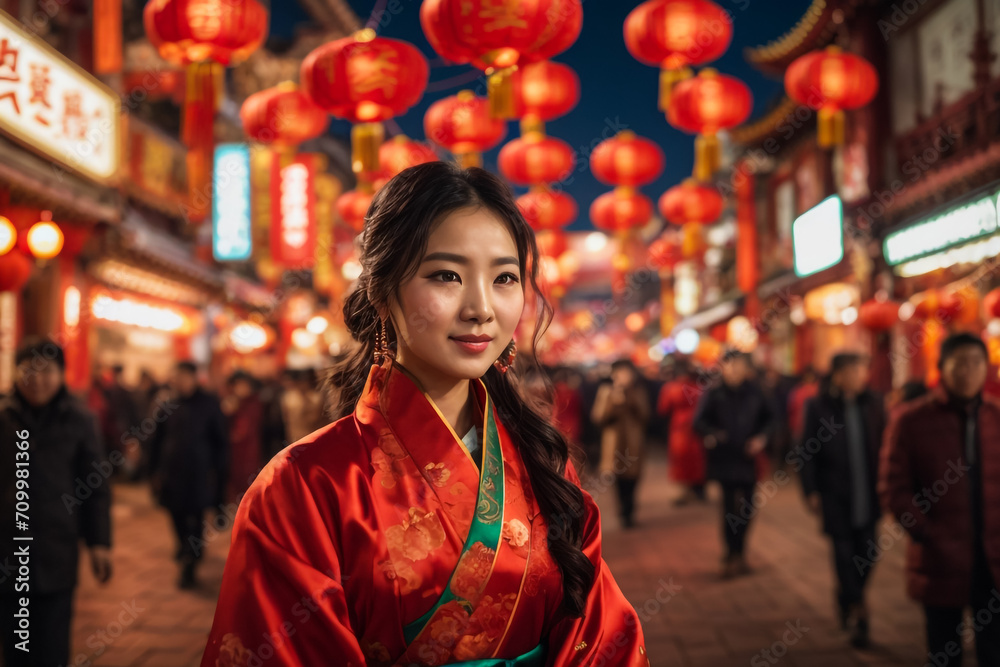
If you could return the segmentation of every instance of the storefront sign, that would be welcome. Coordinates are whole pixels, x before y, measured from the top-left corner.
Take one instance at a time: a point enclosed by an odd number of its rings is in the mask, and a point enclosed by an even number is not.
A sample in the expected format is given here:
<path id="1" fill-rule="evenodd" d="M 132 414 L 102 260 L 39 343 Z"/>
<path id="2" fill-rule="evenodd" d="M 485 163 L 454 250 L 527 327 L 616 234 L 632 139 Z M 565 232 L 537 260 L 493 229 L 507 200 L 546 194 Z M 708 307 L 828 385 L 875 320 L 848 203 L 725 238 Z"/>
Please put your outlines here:
<path id="1" fill-rule="evenodd" d="M 186 150 L 180 142 L 167 137 L 157 130 L 138 119 L 130 117 L 128 124 L 128 162 L 129 184 L 144 192 L 152 195 L 162 202 L 170 204 L 178 208 L 187 202 L 188 194 L 186 170 Z"/>
<path id="2" fill-rule="evenodd" d="M 883 245 L 886 261 L 891 266 L 941 251 L 996 232 L 998 228 L 997 195 L 990 195 L 889 234 L 886 238 Z"/>
<path id="3" fill-rule="evenodd" d="M 213 257 L 219 261 L 240 261 L 250 258 L 252 247 L 251 234 L 250 165 L 249 150 L 246 144 L 223 144 L 216 147 L 213 180 Z"/>
<path id="4" fill-rule="evenodd" d="M 95 180 L 104 182 L 112 180 L 118 172 L 120 156 L 120 105 L 118 96 L 70 61 L 34 36 L 25 33 L 20 23 L 0 10 L 0 129 L 36 150 Z"/>
<path id="5" fill-rule="evenodd" d="M 178 333 L 188 328 L 188 321 L 184 314 L 171 308 L 151 305 L 126 298 L 117 298 L 104 294 L 99 294 L 93 300 L 91 306 L 91 312 L 96 319 L 172 333 Z"/>
<path id="6" fill-rule="evenodd" d="M 294 160 L 283 165 L 276 161 L 276 176 L 272 181 L 272 199 L 273 203 L 271 248 L 273 260 L 287 268 L 301 268 L 312 264 L 315 250 L 316 236 L 315 209 L 315 163 L 314 156 L 306 154 L 297 156 Z"/>
<path id="7" fill-rule="evenodd" d="M 792 234 L 795 272 L 798 277 L 805 277 L 834 266 L 842 260 L 844 255 L 843 228 L 843 208 L 839 196 L 832 195 L 798 217 L 792 224 Z"/>

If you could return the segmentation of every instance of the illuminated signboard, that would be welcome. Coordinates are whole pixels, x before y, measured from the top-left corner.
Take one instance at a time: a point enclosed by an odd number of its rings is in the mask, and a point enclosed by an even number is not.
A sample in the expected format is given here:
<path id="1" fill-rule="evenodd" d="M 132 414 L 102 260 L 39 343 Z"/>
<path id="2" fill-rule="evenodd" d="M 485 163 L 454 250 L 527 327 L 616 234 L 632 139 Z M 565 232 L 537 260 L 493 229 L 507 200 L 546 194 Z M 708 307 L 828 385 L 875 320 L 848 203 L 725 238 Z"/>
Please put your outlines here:
<path id="1" fill-rule="evenodd" d="M 316 167 L 315 155 L 303 154 L 283 166 L 276 166 L 273 173 L 277 176 L 272 179 L 272 229 L 271 247 L 273 259 L 287 268 L 300 268 L 313 264 L 316 240 L 315 207 L 315 191 L 314 182 Z"/>
<path id="2" fill-rule="evenodd" d="M 218 261 L 237 261 L 249 259 L 252 250 L 251 231 L 251 193 L 249 149 L 246 144 L 224 144 L 216 146 L 213 179 L 213 255 Z"/>
<path id="3" fill-rule="evenodd" d="M 929 255 L 963 243 L 995 233 L 998 228 L 997 195 L 990 195 L 955 208 L 926 220 L 888 234 L 883 243 L 883 249 L 886 261 L 891 266 Z"/>
<path id="4" fill-rule="evenodd" d="M 77 66 L 34 36 L 24 31 L 20 23 L 0 10 L 0 130 L 38 151 L 97 181 L 108 182 L 116 178 L 120 160 L 120 102 L 116 94 Z"/>
<path id="5" fill-rule="evenodd" d="M 795 273 L 799 277 L 809 276 L 836 265 L 843 259 L 844 253 L 843 230 L 843 207 L 839 196 L 834 195 L 827 198 L 795 219 L 792 225 L 792 235 Z"/>

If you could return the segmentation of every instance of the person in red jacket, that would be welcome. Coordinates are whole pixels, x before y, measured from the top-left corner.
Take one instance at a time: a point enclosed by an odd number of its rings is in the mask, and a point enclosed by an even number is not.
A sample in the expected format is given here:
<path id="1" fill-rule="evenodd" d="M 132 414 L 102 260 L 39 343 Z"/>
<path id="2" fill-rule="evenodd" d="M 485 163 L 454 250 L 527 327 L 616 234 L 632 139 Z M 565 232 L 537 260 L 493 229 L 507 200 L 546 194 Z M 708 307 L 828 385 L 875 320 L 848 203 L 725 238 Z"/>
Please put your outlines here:
<path id="1" fill-rule="evenodd" d="M 657 408 L 660 415 L 669 419 L 668 453 L 670 479 L 684 487 L 684 493 L 674 501 L 676 505 L 683 505 L 695 499 L 705 501 L 705 453 L 701 437 L 694 431 L 693 421 L 701 391 L 698 385 L 694 368 L 686 361 L 676 362 L 676 378 L 664 385 L 659 394 Z"/>
<path id="2" fill-rule="evenodd" d="M 884 508 L 893 514 L 910 535 L 906 566 L 908 596 L 924 605 L 929 663 L 954 667 L 961 664 L 964 607 L 972 606 L 971 629 L 975 633 L 977 658 L 980 665 L 1000 665 L 1000 594 L 995 587 L 1000 580 L 1000 402 L 982 394 L 988 367 L 987 348 L 979 337 L 966 333 L 952 335 L 942 343 L 939 364 L 941 383 L 933 392 L 895 411 L 884 441 L 879 489 Z"/>

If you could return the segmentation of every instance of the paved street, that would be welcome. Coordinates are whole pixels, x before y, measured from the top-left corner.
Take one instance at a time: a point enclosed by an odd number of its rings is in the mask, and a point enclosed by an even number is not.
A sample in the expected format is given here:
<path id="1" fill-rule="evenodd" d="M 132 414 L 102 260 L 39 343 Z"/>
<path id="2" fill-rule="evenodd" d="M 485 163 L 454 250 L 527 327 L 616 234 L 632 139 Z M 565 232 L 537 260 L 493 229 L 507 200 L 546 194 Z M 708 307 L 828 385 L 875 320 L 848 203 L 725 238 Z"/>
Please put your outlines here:
<path id="1" fill-rule="evenodd" d="M 654 666 L 715 667 L 775 665 L 809 667 L 842 667 L 854 665 L 923 665 L 921 614 L 903 595 L 902 562 L 905 541 L 892 544 L 876 568 L 871 587 L 874 649 L 863 653 L 850 650 L 834 621 L 829 549 L 817 530 L 815 520 L 805 513 L 793 483 L 781 489 L 762 507 L 749 539 L 749 555 L 754 574 L 728 583 L 718 580 L 719 532 L 715 505 L 671 508 L 663 458 L 652 457 L 640 489 L 639 527 L 622 533 L 615 518 L 611 489 L 596 494 L 605 511 L 605 555 L 620 584 L 643 618 L 649 655 Z M 166 514 L 153 508 L 147 488 L 122 485 L 115 488 L 114 527 L 116 576 L 108 587 L 99 589 L 88 572 L 82 572 L 74 628 L 74 663 L 119 667 L 184 666 L 198 663 L 211 620 L 229 538 L 225 529 L 209 542 L 207 558 L 199 572 L 201 587 L 192 593 L 175 589 L 176 569 L 171 559 L 174 547 Z M 966 665 L 976 663 L 968 654 Z"/>

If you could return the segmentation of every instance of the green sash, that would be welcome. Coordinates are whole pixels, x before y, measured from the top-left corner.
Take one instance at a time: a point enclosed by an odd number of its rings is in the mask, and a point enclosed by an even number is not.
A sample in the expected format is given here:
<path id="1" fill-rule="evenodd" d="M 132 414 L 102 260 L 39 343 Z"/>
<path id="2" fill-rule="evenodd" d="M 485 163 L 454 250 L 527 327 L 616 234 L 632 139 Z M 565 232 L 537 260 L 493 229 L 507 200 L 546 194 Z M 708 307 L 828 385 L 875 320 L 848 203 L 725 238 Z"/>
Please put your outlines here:
<path id="1" fill-rule="evenodd" d="M 542 667 L 545 662 L 546 648 L 544 644 L 541 644 L 534 649 L 516 658 L 507 660 L 503 659 L 489 659 L 451 663 L 452 666 L 471 667 Z"/>
<path id="2" fill-rule="evenodd" d="M 469 532 L 458 561 L 458 563 L 477 541 L 497 553 L 502 533 L 502 518 L 504 503 L 504 476 L 503 461 L 498 431 L 492 412 L 492 404 L 488 396 L 483 409 L 484 417 L 482 463 L 476 510 Z M 471 615 L 474 609 L 470 602 L 455 595 L 451 588 L 454 572 L 437 602 L 426 614 L 404 627 L 404 637 L 408 645 L 412 643 L 426 626 L 440 607 L 449 602 L 456 601 Z M 492 665 L 504 665 L 508 662 L 487 660 L 459 663 L 485 667 Z M 535 664 L 530 662 L 517 662 L 512 664 L 529 666 Z"/>

